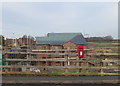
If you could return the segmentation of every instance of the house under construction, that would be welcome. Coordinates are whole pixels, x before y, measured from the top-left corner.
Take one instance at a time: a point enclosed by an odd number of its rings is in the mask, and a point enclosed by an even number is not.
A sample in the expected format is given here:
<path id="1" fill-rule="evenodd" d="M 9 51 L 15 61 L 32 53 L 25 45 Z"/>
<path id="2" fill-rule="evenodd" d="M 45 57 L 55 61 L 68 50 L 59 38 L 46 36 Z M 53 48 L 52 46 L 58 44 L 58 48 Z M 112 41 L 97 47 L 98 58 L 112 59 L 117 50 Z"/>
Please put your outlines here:
<path id="1" fill-rule="evenodd" d="M 3 52 L 4 66 L 5 64 L 4 69 L 7 69 L 9 71 L 26 71 L 27 68 L 36 67 L 38 68 L 46 66 L 63 66 L 63 67 L 67 65 L 68 66 L 75 66 L 76 64 L 76 62 L 68 61 L 69 60 L 74 60 L 78 59 L 82 57 L 85 57 L 84 54 L 85 53 L 84 50 L 85 45 L 87 44 L 82 34 L 80 33 L 48 33 L 47 36 L 41 37 L 36 37 L 36 44 L 34 44 L 34 47 L 36 48 L 29 48 L 30 46 L 30 44 L 28 45 L 26 45 L 26 49 L 24 48 L 17 48 L 13 47 L 9 50 L 4 50 Z M 77 48 L 81 47 L 80 48 L 80 49 Z M 27 42 L 29 43 L 31 42 Z M 26 39 L 27 41 L 27 38 Z"/>
<path id="2" fill-rule="evenodd" d="M 116 57 L 119 55 L 116 53 L 107 53 L 101 52 L 103 53 L 93 51 L 89 50 L 86 42 L 82 34 L 80 33 L 48 33 L 47 36 L 41 37 L 36 37 L 36 40 L 31 39 L 31 37 L 25 36 L 22 38 L 12 40 L 6 40 L 10 42 L 10 44 L 9 46 L 5 46 L 2 53 L 3 53 L 2 58 L 2 60 L 1 58 L 3 64 L 2 68 L 3 70 L 1 71 L 18 72 L 22 71 L 23 72 L 36 70 L 39 71 L 39 70 L 43 72 L 50 69 L 62 69 L 66 70 L 67 69 L 72 69 L 70 70 L 76 69 L 78 70 L 82 68 L 82 69 L 86 69 L 87 68 L 92 71 L 94 70 L 97 71 L 101 70 L 102 66 L 107 64 L 112 61 L 110 60 L 105 60 L 101 61 L 106 57 L 108 57 L 112 56 Z M 93 48 L 95 48 L 96 47 L 91 45 L 93 44 L 89 45 Z M 98 58 L 94 60 L 94 57 L 98 57 Z M 96 69 L 94 69 L 94 66 L 96 65 Z M 91 66 L 93 67 L 93 69 L 90 67 L 90 69 L 89 66 Z M 98 69 L 97 66 L 98 66 L 99 66 Z M 103 63 L 104 61 L 104 65 Z M 114 67 L 113 69 L 115 69 Z"/>
<path id="3" fill-rule="evenodd" d="M 77 52 L 78 46 L 82 45 L 80 46 L 85 46 L 87 44 L 82 34 L 80 33 L 48 33 L 46 37 L 36 37 L 36 50 L 32 50 L 35 52 L 38 52 L 43 51 L 45 54 L 45 52 L 50 53 L 54 53 L 50 55 L 42 54 L 43 55 L 37 54 L 36 57 L 38 59 L 60 59 L 65 58 L 70 59 L 74 59 L 78 58 L 78 54 L 76 54 L 78 51 Z M 64 66 L 65 64 L 65 62 L 59 62 L 61 61 L 55 62 L 49 62 L 43 61 L 45 62 L 37 62 L 37 65 L 48 66 Z M 77 63 L 73 62 L 69 62 L 68 65 L 74 65 Z M 68 53 L 68 52 L 70 53 L 65 55 L 65 53 Z M 61 56 L 60 54 L 61 52 Z M 84 55 L 84 52 L 83 53 Z"/>

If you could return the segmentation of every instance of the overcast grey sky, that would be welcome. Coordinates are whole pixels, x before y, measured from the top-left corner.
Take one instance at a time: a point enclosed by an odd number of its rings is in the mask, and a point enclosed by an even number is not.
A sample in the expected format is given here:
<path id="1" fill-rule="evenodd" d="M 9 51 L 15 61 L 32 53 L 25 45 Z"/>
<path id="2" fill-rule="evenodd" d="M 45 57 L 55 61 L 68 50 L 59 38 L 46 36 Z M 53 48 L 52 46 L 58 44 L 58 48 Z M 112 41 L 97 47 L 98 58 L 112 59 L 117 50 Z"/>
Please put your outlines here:
<path id="1" fill-rule="evenodd" d="M 49 32 L 80 32 L 84 34 L 89 34 L 89 36 L 103 36 L 110 35 L 117 39 L 118 35 L 118 3 L 116 2 L 23 2 L 19 3 L 21 2 L 14 3 L 16 2 L 13 2 L 9 3 L 3 3 L 2 8 L 2 21 L 1 20 L 0 22 L 2 22 L 2 33 L 6 37 L 14 37 L 12 33 L 15 33 L 15 37 L 19 37 L 25 34 L 33 36 L 42 36 L 48 33 Z"/>

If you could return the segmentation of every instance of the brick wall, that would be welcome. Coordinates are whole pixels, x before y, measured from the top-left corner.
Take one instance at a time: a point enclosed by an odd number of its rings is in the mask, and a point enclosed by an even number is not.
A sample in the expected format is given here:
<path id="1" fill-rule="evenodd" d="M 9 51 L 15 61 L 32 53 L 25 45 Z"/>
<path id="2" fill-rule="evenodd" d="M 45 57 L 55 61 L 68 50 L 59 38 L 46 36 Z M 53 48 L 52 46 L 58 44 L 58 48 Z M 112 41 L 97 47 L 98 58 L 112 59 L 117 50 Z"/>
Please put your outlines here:
<path id="1" fill-rule="evenodd" d="M 36 49 L 38 50 L 51 50 L 54 49 L 52 50 L 57 49 L 67 49 L 69 47 L 71 49 L 77 49 L 77 45 L 71 42 L 68 42 L 63 45 L 36 45 Z M 64 65 L 64 62 L 38 62 L 37 65 L 46 66 L 44 65 L 48 66 L 46 65 L 51 66 L 59 66 L 57 65 L 61 66 L 59 65 Z M 45 55 L 39 55 L 39 54 L 35 56 L 39 59 L 53 58 L 65 58 L 65 56 L 55 55 L 47 55 L 43 54 Z M 75 65 L 75 63 L 73 62 L 71 62 L 71 65 Z M 69 56 L 69 58 L 75 57 L 77 56 Z M 56 53 L 56 51 L 53 52 Z M 50 51 L 48 51 L 48 52 L 49 52 Z M 76 53 L 76 52 L 75 51 L 75 53 Z"/>
<path id="2" fill-rule="evenodd" d="M 68 42 L 63 45 L 63 46 L 66 50 L 69 46 L 70 49 L 77 49 L 77 45 L 71 42 Z"/>
<path id="3" fill-rule="evenodd" d="M 50 49 L 50 45 L 36 45 L 36 49 L 39 50 L 49 50 Z"/>

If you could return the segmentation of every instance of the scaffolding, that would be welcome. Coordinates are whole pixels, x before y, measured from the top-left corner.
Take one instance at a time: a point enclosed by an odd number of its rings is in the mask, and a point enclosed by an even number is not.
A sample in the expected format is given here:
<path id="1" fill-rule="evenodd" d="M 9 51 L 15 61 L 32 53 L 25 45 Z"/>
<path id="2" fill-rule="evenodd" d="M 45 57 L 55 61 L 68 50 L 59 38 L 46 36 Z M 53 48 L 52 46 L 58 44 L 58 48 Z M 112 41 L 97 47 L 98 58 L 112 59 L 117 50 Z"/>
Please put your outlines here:
<path id="1" fill-rule="evenodd" d="M 5 51 L 3 51 L 3 54 L 6 55 L 12 54 L 17 56 L 18 55 L 24 55 L 26 56 L 21 58 L 21 59 L 17 57 L 13 58 L 7 58 L 3 59 L 7 62 L 15 63 L 14 64 L 8 65 L 8 63 L 6 65 L 2 66 L 4 69 L 7 69 L 7 71 L 12 72 L 30 72 L 31 67 L 32 68 L 34 68 L 38 69 L 43 70 L 43 72 L 47 70 L 47 72 L 52 72 L 49 70 L 56 69 L 64 69 L 65 72 L 68 72 L 69 69 L 75 69 L 78 73 L 82 71 L 80 70 L 84 70 L 83 69 L 88 71 L 89 70 L 96 70 L 100 72 L 102 72 L 98 70 L 112 69 L 115 70 L 119 68 L 117 67 L 109 67 L 102 65 L 101 67 L 101 65 L 97 67 L 95 66 L 94 60 L 89 57 L 93 56 L 93 54 L 89 53 L 86 53 L 85 57 L 86 58 L 78 58 L 78 56 L 77 49 L 56 49 L 58 50 L 54 49 L 55 50 L 51 49 L 53 50 L 27 50 L 27 52 L 20 52 L 22 51 L 18 52 L 18 51 L 13 52 L 9 52 L 9 50 Z M 49 64 L 43 65 L 31 65 L 32 62 L 47 62 L 45 63 L 50 62 L 60 62 L 60 65 L 57 66 L 53 65 L 47 65 Z M 60 58 L 42 58 L 38 59 L 35 55 L 45 55 L 47 56 L 52 55 L 52 56 L 56 55 L 60 57 Z M 103 55 L 119 55 L 116 53 L 94 53 L 94 55 L 98 56 Z M 96 60 L 95 62 L 98 63 L 103 62 L 105 64 L 110 61 L 106 60 L 108 61 Z M 92 50 L 88 49 L 84 49 L 86 51 L 84 52 L 89 52 Z M 75 64 L 76 65 L 72 65 L 69 63 L 74 62 Z M 62 55 L 65 58 L 61 58 Z M 69 58 L 70 56 L 75 56 L 70 58 Z M 116 62 L 116 60 L 112 60 L 115 62 Z M 92 66 L 91 66 L 88 64 L 92 64 Z M 64 66 L 63 64 L 64 61 Z M 25 64 L 22 63 L 27 63 Z M 89 58 L 91 59 L 88 59 Z M 17 64 L 18 63 L 20 64 Z"/>

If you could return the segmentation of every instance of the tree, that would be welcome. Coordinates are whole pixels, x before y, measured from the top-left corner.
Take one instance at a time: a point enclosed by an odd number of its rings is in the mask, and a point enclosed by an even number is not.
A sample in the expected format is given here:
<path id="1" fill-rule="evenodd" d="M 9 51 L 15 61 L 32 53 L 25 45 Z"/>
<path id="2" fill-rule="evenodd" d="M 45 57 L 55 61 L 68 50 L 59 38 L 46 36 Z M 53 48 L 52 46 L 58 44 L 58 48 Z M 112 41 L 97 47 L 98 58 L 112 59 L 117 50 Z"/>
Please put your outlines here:
<path id="1" fill-rule="evenodd" d="M 113 37 L 110 35 L 106 36 L 105 35 L 104 39 L 109 40 L 113 40 Z"/>

